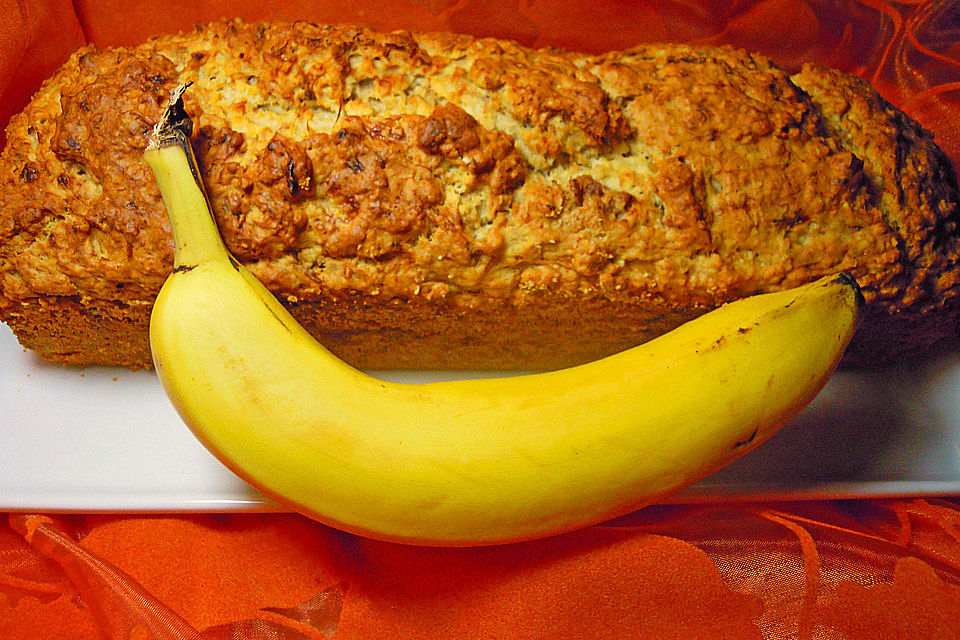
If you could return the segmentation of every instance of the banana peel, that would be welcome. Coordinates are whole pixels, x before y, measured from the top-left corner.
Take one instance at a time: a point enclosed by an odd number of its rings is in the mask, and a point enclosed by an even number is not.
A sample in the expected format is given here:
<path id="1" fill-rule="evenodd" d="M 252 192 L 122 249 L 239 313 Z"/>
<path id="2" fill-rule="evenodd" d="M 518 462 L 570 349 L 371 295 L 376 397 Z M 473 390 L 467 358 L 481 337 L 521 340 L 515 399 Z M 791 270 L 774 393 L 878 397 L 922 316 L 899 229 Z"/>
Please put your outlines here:
<path id="1" fill-rule="evenodd" d="M 309 335 L 262 284 L 230 255 L 219 236 L 188 140 L 189 124 L 178 90 L 143 157 L 155 174 L 171 221 L 175 243 L 175 267 L 159 294 L 151 316 L 150 339 L 157 375 L 185 423 L 225 465 L 264 494 L 331 526 L 361 535 L 403 543 L 451 546 L 486 545 L 539 538 L 605 521 L 647 505 L 698 480 L 758 446 L 808 405 L 831 376 L 859 322 L 863 299 L 853 277 L 840 273 L 794 289 L 749 297 L 706 314 L 651 342 L 579 367 L 517 377 L 420 384 L 386 383 L 346 365 Z"/>

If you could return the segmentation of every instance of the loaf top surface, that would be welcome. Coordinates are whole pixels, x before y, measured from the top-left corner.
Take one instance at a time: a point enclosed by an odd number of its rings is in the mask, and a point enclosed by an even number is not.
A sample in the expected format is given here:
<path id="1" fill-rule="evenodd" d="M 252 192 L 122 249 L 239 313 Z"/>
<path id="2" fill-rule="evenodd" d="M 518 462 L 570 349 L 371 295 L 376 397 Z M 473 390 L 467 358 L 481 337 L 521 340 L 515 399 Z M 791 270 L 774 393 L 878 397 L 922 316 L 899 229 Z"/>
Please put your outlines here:
<path id="1" fill-rule="evenodd" d="M 473 306 L 519 303 L 545 289 L 574 298 L 596 295 L 663 308 L 708 308 L 741 296 L 793 286 L 841 269 L 855 272 L 872 304 L 892 308 L 940 305 L 958 290 L 957 189 L 952 167 L 927 133 L 856 78 L 811 65 L 792 77 L 763 57 L 728 48 L 652 45 L 596 56 L 525 48 L 509 42 L 447 34 L 377 33 L 360 27 L 223 21 L 133 48 L 79 50 L 10 123 L 0 163 L 0 307 L 36 297 L 69 296 L 149 306 L 172 266 L 172 239 L 159 193 L 140 155 L 171 91 L 179 83 L 192 82 L 184 101 L 194 123 L 194 142 L 214 211 L 228 248 L 282 299 L 306 301 L 349 291 L 393 298 L 418 297 Z"/>

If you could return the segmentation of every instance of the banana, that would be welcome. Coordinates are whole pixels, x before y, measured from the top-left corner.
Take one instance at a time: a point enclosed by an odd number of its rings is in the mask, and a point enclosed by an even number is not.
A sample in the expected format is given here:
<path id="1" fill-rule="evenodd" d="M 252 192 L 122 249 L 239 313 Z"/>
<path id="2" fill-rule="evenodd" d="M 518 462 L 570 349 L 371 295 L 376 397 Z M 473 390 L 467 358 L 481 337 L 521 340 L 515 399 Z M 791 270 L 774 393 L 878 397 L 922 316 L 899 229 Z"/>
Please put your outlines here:
<path id="1" fill-rule="evenodd" d="M 157 297 L 150 324 L 150 341 L 158 376 L 185 423 L 226 466 L 265 494 L 313 518 L 348 532 L 403 543 L 455 546 L 494 544 L 542 537 L 605 521 L 644 506 L 701 478 L 757 446 L 806 406 L 830 377 L 858 323 L 863 298 L 853 278 L 841 273 L 795 289 L 750 297 L 728 304 L 639 347 L 575 368 L 517 377 L 417 384 L 387 383 L 347 366 L 313 339 L 263 286 L 226 251 L 212 217 L 186 135 L 190 125 L 177 92 L 144 157 L 158 181 L 175 238 L 175 267 Z"/>

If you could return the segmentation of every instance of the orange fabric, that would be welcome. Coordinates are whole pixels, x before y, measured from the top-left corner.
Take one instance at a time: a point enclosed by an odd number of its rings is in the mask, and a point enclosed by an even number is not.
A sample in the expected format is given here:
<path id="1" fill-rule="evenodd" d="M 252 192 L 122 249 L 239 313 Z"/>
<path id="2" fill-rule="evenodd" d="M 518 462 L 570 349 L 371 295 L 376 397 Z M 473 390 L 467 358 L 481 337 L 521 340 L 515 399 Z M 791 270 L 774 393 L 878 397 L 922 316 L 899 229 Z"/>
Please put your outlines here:
<path id="1" fill-rule="evenodd" d="M 14 513 L 0 523 L 0 640 L 40 639 L 269 640 L 401 638 L 579 638 L 800 638 L 960 638 L 960 500 L 905 500 L 653 507 L 609 524 L 543 541 L 481 549 L 428 549 L 404 547 L 352 537 L 294 515 L 41 516 Z M 203 2 L 0 0 L 0 124 L 20 109 L 42 80 L 84 41 L 103 46 L 135 43 L 150 35 L 222 16 L 362 22 L 380 28 L 444 29 L 517 39 L 526 44 L 597 51 L 657 40 L 728 43 L 761 51 L 793 70 L 805 61 L 817 61 L 861 75 L 932 130 L 956 163 L 960 156 L 960 2 L 944 0 L 832 0 L 639 0 L 395 0 L 386 9 L 380 0 L 210 0 Z"/>
<path id="2" fill-rule="evenodd" d="M 542 541 L 478 549 L 414 548 L 356 538 L 291 514 L 174 516 L 63 516 L 52 519 L 14 513 L 0 529 L 0 638 L 11 640 L 46 638 L 148 638 L 156 640 L 438 638 L 558 639 L 883 638 L 960 639 L 960 500 L 859 500 L 842 502 L 654 507 L 611 523 Z"/>
<path id="3" fill-rule="evenodd" d="M 72 51 L 85 44 L 86 40 L 70 2 L 66 0 L 48 0 L 25 3 L 0 0 L 0 88 L 0 127 L 5 127 L 8 119 L 25 105 L 31 95 L 45 78 L 64 62 Z"/>

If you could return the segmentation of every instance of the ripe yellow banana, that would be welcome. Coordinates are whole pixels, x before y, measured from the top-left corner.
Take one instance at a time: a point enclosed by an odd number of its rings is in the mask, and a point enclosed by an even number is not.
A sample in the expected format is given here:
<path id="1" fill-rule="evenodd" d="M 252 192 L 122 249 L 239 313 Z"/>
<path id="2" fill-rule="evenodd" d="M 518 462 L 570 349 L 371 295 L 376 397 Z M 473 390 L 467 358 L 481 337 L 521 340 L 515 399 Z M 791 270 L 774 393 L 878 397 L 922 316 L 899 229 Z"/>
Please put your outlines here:
<path id="1" fill-rule="evenodd" d="M 472 545 L 532 539 L 603 521 L 635 509 L 699 479 L 761 443 L 811 401 L 831 375 L 857 324 L 862 298 L 852 277 L 836 275 L 793 290 L 756 296 L 729 304 L 646 344 L 584 366 L 535 375 L 417 385 L 382 382 L 345 364 L 319 345 L 224 247 L 199 182 L 196 164 L 172 106 L 144 156 L 157 178 L 173 226 L 177 265 L 157 297 L 149 330 L 157 374 L 185 422 L 220 460 L 255 487 L 313 517 L 341 529 L 383 539 L 417 544 Z"/>

